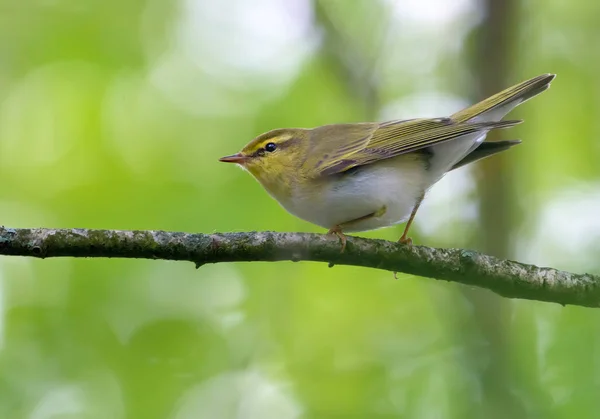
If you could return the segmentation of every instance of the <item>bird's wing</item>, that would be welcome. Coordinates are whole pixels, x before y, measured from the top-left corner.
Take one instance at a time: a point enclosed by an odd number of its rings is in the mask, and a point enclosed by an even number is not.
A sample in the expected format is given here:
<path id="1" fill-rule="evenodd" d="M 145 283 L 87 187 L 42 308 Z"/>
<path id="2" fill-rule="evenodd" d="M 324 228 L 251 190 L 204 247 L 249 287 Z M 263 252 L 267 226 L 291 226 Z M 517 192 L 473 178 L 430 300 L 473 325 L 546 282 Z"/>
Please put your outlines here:
<path id="1" fill-rule="evenodd" d="M 306 159 L 302 166 L 305 170 L 305 174 L 310 177 L 325 176 L 343 172 L 354 167 L 366 165 L 382 160 L 415 151 L 427 147 L 474 133 L 487 131 L 496 128 L 506 128 L 517 124 L 522 121 L 509 121 L 470 123 L 459 123 L 449 118 L 438 118 L 434 119 L 418 119 L 388 122 L 379 124 L 375 123 L 332 125 L 315 128 L 311 134 L 311 146 Z"/>

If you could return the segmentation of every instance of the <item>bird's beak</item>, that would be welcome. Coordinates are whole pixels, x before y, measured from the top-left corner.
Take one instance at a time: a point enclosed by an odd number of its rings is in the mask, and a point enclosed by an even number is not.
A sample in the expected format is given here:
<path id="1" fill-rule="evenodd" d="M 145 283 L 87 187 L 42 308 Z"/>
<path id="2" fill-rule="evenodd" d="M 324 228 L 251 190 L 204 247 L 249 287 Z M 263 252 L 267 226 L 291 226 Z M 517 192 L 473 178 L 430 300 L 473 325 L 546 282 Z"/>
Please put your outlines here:
<path id="1" fill-rule="evenodd" d="M 243 164 L 247 159 L 248 158 L 240 153 L 239 153 L 232 155 L 223 157 L 218 160 L 222 162 L 234 163 Z"/>

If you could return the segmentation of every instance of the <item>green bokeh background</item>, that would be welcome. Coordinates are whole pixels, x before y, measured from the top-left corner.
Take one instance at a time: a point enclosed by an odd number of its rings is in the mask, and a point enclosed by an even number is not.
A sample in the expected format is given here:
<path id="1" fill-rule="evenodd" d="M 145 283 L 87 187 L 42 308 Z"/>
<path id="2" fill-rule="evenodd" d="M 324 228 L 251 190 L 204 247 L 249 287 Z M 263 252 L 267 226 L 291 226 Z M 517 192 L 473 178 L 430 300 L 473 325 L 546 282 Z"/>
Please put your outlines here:
<path id="1" fill-rule="evenodd" d="M 64 227 L 172 230 L 194 232 L 263 230 L 321 231 L 283 211 L 249 175 L 216 159 L 235 152 L 256 135 L 272 128 L 449 114 L 486 94 L 547 71 L 559 74 L 551 89 L 510 114 L 527 122 L 505 134 L 524 142 L 503 156 L 454 172 L 433 188 L 413 228 L 414 241 L 433 246 L 465 247 L 565 270 L 600 273 L 600 3 L 589 0 L 463 0 L 459 1 L 327 0 L 124 0 L 0 0 L 0 224 L 12 227 Z M 594 418 L 600 409 L 600 310 L 504 299 L 483 291 L 432 280 L 365 269 L 312 263 L 234 263 L 194 268 L 193 264 L 157 261 L 52 259 L 47 261 L 0 257 L 0 418 L 80 418 Z M 394 240 L 401 234 L 400 226 L 363 235 Z M 503 29 L 490 36 L 489 25 Z M 502 66 L 484 65 L 497 59 Z"/>

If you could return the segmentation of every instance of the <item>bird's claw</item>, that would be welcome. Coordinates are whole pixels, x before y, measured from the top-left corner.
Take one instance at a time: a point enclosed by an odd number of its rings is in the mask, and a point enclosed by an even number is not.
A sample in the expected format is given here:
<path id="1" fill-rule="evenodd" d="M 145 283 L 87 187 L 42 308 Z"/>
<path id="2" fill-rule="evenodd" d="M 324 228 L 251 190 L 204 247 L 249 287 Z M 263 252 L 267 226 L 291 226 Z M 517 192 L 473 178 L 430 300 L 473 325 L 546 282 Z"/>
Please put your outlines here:
<path id="1" fill-rule="evenodd" d="M 413 243 L 412 239 L 410 237 L 406 237 L 404 234 L 398 241 L 398 243 L 409 246 L 411 246 Z M 398 280 L 397 273 L 396 271 L 393 272 L 394 278 L 394 279 Z"/>
<path id="2" fill-rule="evenodd" d="M 411 238 L 403 235 L 398 241 L 398 243 L 410 246 L 411 244 L 412 246 L 413 242 Z"/>
<path id="3" fill-rule="evenodd" d="M 346 247 L 347 240 L 346 236 L 342 233 L 341 229 L 339 226 L 335 226 L 329 230 L 327 234 L 333 235 L 337 236 L 341 244 L 341 252 L 339 253 L 343 253 Z"/>

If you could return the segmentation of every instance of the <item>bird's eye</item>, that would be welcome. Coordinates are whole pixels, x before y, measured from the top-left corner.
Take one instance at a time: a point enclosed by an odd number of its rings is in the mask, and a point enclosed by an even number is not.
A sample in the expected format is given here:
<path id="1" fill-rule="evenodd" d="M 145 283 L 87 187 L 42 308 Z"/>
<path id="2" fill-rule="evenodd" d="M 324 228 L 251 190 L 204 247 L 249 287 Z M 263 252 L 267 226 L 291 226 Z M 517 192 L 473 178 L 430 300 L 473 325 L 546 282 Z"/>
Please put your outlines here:
<path id="1" fill-rule="evenodd" d="M 266 144 L 265 149 L 268 152 L 272 152 L 276 150 L 277 146 L 276 144 L 271 142 L 271 143 Z"/>

